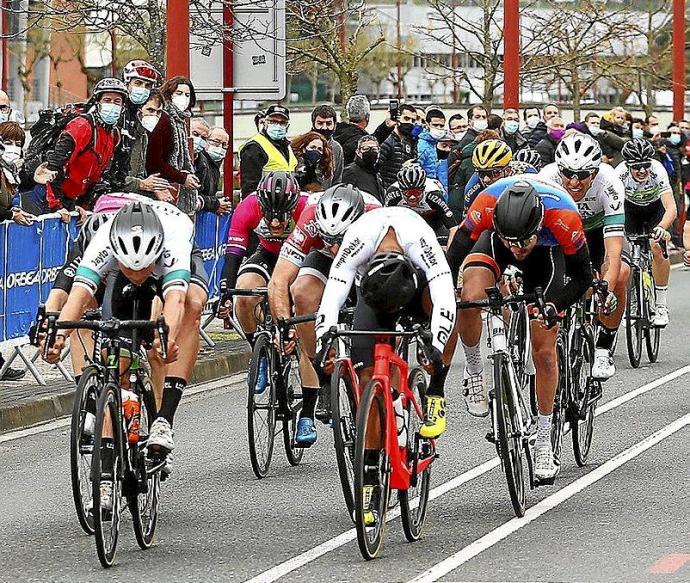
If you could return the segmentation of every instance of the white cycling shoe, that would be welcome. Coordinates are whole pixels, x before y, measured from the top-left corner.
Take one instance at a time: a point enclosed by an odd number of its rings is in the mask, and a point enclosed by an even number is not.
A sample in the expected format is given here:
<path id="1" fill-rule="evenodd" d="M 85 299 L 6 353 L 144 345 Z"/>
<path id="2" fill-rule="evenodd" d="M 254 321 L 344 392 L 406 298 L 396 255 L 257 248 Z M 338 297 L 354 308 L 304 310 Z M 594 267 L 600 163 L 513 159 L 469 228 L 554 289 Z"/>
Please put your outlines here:
<path id="1" fill-rule="evenodd" d="M 550 481 L 554 480 L 559 470 L 559 466 L 555 463 L 554 456 L 551 444 L 550 439 L 539 440 L 538 438 L 534 448 L 535 455 L 534 474 L 536 481 Z"/>
<path id="2" fill-rule="evenodd" d="M 599 380 L 607 380 L 614 376 L 616 371 L 614 363 L 609 351 L 604 348 L 596 348 L 594 356 L 594 363 L 591 372 L 593 378 Z"/>
<path id="3" fill-rule="evenodd" d="M 467 409 L 470 415 L 477 417 L 486 417 L 489 413 L 489 409 L 487 395 L 487 390 L 483 378 L 483 373 L 471 374 L 465 368 L 463 383 L 463 392 Z"/>
<path id="4" fill-rule="evenodd" d="M 113 506 L 113 482 L 108 480 L 102 480 L 100 483 L 100 506 L 102 510 L 108 513 L 112 512 Z"/>
<path id="5" fill-rule="evenodd" d="M 653 320 L 653 326 L 658 327 L 666 327 L 669 323 L 669 315 L 667 306 L 661 305 L 656 305 L 655 312 Z"/>
<path id="6" fill-rule="evenodd" d="M 161 449 L 169 452 L 174 449 L 174 433 L 168 421 L 162 417 L 158 417 L 152 422 L 150 429 L 149 438 L 147 442 L 147 446 L 150 450 L 152 446 L 156 449 Z"/>

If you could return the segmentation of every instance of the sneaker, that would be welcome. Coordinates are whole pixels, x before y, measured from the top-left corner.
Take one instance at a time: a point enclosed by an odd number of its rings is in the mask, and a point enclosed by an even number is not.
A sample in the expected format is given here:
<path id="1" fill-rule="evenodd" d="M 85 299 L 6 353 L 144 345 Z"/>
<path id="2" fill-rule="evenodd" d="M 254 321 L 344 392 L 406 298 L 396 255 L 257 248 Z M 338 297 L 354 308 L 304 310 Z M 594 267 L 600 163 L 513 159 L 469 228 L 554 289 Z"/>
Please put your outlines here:
<path id="1" fill-rule="evenodd" d="M 256 383 L 254 389 L 256 394 L 262 394 L 266 389 L 268 385 L 268 362 L 266 357 L 261 357 L 258 362 Z"/>
<path id="2" fill-rule="evenodd" d="M 330 423 L 331 415 L 331 393 L 329 385 L 324 385 L 319 389 L 318 405 L 315 412 L 315 418 L 327 425 Z"/>
<path id="3" fill-rule="evenodd" d="M 374 495 L 375 487 L 370 485 L 365 485 L 363 488 L 363 506 L 364 510 L 363 517 L 365 526 L 374 526 L 377 521 L 377 513 L 372 508 L 372 499 Z"/>
<path id="4" fill-rule="evenodd" d="M 471 374 L 465 369 L 464 373 L 463 388 L 463 392 L 467 409 L 470 415 L 477 417 L 486 417 L 489 413 L 489 409 L 487 397 L 487 392 L 483 378 L 483 373 Z"/>
<path id="5" fill-rule="evenodd" d="M 295 441 L 296 445 L 303 448 L 311 447 L 317 441 L 317 434 L 314 422 L 314 419 L 304 417 L 299 419 L 296 432 Z"/>
<path id="6" fill-rule="evenodd" d="M 157 417 L 151 425 L 147 445 L 148 448 L 160 449 L 170 453 L 174 448 L 174 433 L 168 421 L 162 417 Z"/>
<path id="7" fill-rule="evenodd" d="M 592 377 L 598 380 L 609 380 L 615 373 L 615 368 L 614 363 L 609 351 L 604 348 L 595 348 L 594 363 L 591 372 Z"/>
<path id="8" fill-rule="evenodd" d="M 113 482 L 109 480 L 102 480 L 100 483 L 100 506 L 102 511 L 107 515 L 112 513 L 113 505 Z"/>
<path id="9" fill-rule="evenodd" d="M 664 327 L 668 325 L 669 321 L 669 315 L 667 306 L 663 305 L 657 305 L 656 308 L 653 320 L 653 326 L 658 327 Z"/>
<path id="10" fill-rule="evenodd" d="M 17 381 L 23 378 L 26 374 L 26 370 L 15 369 L 10 367 L 8 367 L 2 376 L 1 381 Z"/>
<path id="11" fill-rule="evenodd" d="M 419 431 L 420 437 L 428 439 L 436 439 L 445 432 L 447 424 L 445 401 L 444 397 L 432 396 L 426 396 L 425 420 Z"/>
<path id="12" fill-rule="evenodd" d="M 535 446 L 535 460 L 534 471 L 535 479 L 539 481 L 550 481 L 555 478 L 558 472 L 559 468 L 554 460 L 554 456 L 549 436 L 541 441 L 538 437 Z"/>

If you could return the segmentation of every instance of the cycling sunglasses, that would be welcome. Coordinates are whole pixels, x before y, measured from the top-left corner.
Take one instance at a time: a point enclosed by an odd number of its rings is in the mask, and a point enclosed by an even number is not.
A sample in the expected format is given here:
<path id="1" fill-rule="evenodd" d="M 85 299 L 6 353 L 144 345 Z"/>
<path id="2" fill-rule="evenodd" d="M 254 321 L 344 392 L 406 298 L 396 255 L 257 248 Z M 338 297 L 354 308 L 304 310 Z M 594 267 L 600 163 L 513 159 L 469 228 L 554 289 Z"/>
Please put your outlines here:
<path id="1" fill-rule="evenodd" d="M 404 191 L 404 196 L 407 197 L 411 197 L 420 198 L 424 192 L 423 189 L 417 188 L 412 188 Z"/>
<path id="2" fill-rule="evenodd" d="M 586 179 L 591 177 L 595 174 L 595 170 L 585 170 L 575 171 L 563 168 L 561 168 L 560 171 L 565 178 L 569 180 L 576 178 L 580 181 L 586 180 Z"/>
<path id="3" fill-rule="evenodd" d="M 498 168 L 483 170 L 477 170 L 478 175 L 480 179 L 484 179 L 497 178 L 503 176 L 505 172 L 505 167 L 500 167 L 502 168 Z"/>
<path id="4" fill-rule="evenodd" d="M 651 167 L 651 162 L 640 162 L 642 163 L 637 163 L 629 164 L 629 168 L 633 170 L 649 170 Z"/>
<path id="5" fill-rule="evenodd" d="M 527 238 L 520 240 L 516 240 L 508 239 L 499 235 L 499 238 L 509 247 L 514 247 L 520 249 L 526 248 L 534 242 L 537 237 L 537 234 L 533 234 Z"/>
<path id="6" fill-rule="evenodd" d="M 320 237 L 326 246 L 330 247 L 336 245 L 340 245 L 343 240 L 343 236 L 333 236 L 324 234 L 319 232 Z"/>

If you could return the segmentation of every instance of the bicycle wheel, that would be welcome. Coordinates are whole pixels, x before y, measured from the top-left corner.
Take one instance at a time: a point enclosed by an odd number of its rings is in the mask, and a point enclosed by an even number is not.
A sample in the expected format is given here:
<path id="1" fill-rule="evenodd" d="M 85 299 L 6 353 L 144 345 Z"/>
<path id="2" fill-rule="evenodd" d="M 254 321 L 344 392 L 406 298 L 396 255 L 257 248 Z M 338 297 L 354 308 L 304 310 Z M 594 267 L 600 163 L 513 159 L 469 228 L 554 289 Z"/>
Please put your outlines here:
<path id="1" fill-rule="evenodd" d="M 517 411 L 518 403 L 515 402 L 514 395 L 518 387 L 512 387 L 507 364 L 503 355 L 496 355 L 494 362 L 494 393 L 496 416 L 495 420 L 498 437 L 498 446 L 503 469 L 506 477 L 510 497 L 514 512 L 519 517 L 524 516 L 526 505 L 526 478 L 523 466 L 522 456 L 524 452 L 521 433 L 522 429 Z"/>
<path id="2" fill-rule="evenodd" d="M 637 268 L 633 268 L 633 273 L 629 281 L 627 299 L 625 311 L 626 329 L 626 341 L 629 360 L 633 368 L 639 368 L 642 350 L 643 323 L 642 318 L 643 312 L 644 292 L 642 286 L 641 272 Z"/>
<path id="3" fill-rule="evenodd" d="M 400 502 L 403 531 L 407 540 L 412 543 L 420 538 L 427 513 L 430 487 L 431 464 L 416 476 L 416 484 L 407 490 L 398 490 L 398 497 Z M 408 401 L 406 408 L 408 421 L 407 432 L 407 458 L 409 467 L 415 467 L 415 455 L 418 460 L 425 456 L 420 451 L 421 440 L 418 439 L 418 433 L 424 420 L 417 413 L 413 404 Z M 408 385 L 420 407 L 423 411 L 427 385 L 424 371 L 419 367 L 414 367 L 409 374 Z"/>
<path id="4" fill-rule="evenodd" d="M 595 413 L 596 403 L 591 398 L 596 381 L 591 376 L 591 371 L 594 359 L 594 340 L 592 334 L 583 329 L 581 340 L 581 352 L 573 371 L 573 376 L 572 380 L 576 398 L 573 403 L 572 412 L 570 416 L 571 432 L 574 456 L 577 464 L 581 467 L 586 464 L 591 445 L 595 419 Z"/>
<path id="5" fill-rule="evenodd" d="M 124 449 L 122 412 L 117 393 L 121 390 L 115 384 L 108 384 L 102 392 L 98 402 L 96 418 L 95 440 L 92 461 L 92 478 L 95 538 L 98 557 L 103 567 L 107 568 L 113 565 L 118 542 L 122 509 L 122 491 L 125 461 L 122 456 Z M 112 501 L 112 510 L 102 508 L 101 499 L 103 431 L 106 418 L 111 419 L 113 448 Z"/>
<path id="6" fill-rule="evenodd" d="M 359 548 L 363 557 L 368 560 L 375 558 L 379 552 L 383 542 L 389 493 L 389 474 L 385 443 L 388 427 L 385 406 L 384 388 L 380 381 L 375 379 L 369 382 L 363 394 L 357 414 L 355 449 L 354 482 L 355 521 Z"/>
<path id="7" fill-rule="evenodd" d="M 345 363 L 338 361 L 331 376 L 332 427 L 334 436 L 334 445 L 339 476 L 343 494 L 348 512 L 353 521 L 355 521 L 354 484 L 354 468 L 357 402 L 355 393 L 357 382 L 350 374 L 350 369 Z"/>
<path id="8" fill-rule="evenodd" d="M 288 366 L 288 371 L 285 375 L 285 403 L 286 415 L 282 422 L 282 427 L 283 441 L 287 458 L 290 465 L 295 466 L 299 465 L 302 460 L 304 452 L 304 448 L 297 447 L 295 441 L 297 423 L 302 406 L 302 395 L 301 391 L 302 383 L 299 371 L 299 360 L 296 358 L 290 358 L 290 362 Z"/>
<path id="9" fill-rule="evenodd" d="M 71 422 L 70 445 L 71 482 L 73 499 L 78 519 L 82 529 L 89 535 L 94 534 L 94 528 L 91 474 L 96 412 L 100 386 L 97 369 L 90 365 L 83 372 L 76 390 Z"/>
<path id="10" fill-rule="evenodd" d="M 551 429 L 551 441 L 555 464 L 560 465 L 561 461 L 563 438 L 568 404 L 569 384 L 568 378 L 570 366 L 564 338 L 566 331 L 561 331 L 558 336 L 556 344 L 557 356 L 557 360 L 559 369 L 558 383 L 554 400 Z"/>
<path id="11" fill-rule="evenodd" d="M 650 362 L 653 363 L 657 362 L 659 353 L 661 328 L 654 326 L 650 325 L 645 327 L 644 332 L 645 342 L 647 355 Z M 656 306 L 656 289 L 653 283 L 650 290 L 651 296 L 649 302 L 649 306 Z"/>
<path id="12" fill-rule="evenodd" d="M 248 405 L 247 409 L 248 431 L 248 438 L 251 466 L 258 479 L 266 476 L 271 462 L 275 438 L 276 416 L 276 403 L 271 340 L 268 335 L 260 335 L 256 341 L 252 355 L 248 378 Z M 267 387 L 260 393 L 256 393 L 255 388 L 260 364 L 263 360 L 266 372 L 267 380 Z"/>

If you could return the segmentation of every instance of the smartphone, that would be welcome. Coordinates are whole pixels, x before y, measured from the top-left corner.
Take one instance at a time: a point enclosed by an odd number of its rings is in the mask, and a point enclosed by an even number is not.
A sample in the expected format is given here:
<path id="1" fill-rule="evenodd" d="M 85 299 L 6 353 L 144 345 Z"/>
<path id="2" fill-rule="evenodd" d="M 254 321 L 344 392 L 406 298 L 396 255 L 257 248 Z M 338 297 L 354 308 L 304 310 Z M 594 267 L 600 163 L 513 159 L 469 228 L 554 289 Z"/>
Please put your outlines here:
<path id="1" fill-rule="evenodd" d="M 393 120 L 397 120 L 399 111 L 399 100 L 397 99 L 390 99 L 389 102 L 389 114 L 391 119 Z"/>

